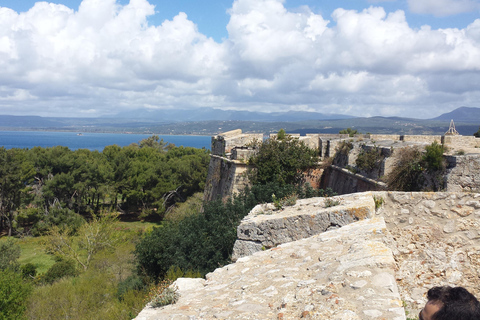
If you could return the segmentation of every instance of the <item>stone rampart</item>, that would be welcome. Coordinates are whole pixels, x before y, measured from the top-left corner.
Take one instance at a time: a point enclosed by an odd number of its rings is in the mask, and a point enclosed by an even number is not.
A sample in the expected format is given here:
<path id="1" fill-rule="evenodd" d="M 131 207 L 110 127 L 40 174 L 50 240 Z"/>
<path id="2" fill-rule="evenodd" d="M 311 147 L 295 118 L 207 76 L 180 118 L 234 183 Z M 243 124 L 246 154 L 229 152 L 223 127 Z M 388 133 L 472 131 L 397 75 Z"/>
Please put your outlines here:
<path id="1" fill-rule="evenodd" d="M 230 153 L 233 148 L 238 147 L 242 147 L 247 145 L 255 141 L 263 141 L 263 134 L 243 134 L 241 129 L 237 129 L 217 135 L 212 137 L 211 148 L 211 153 L 214 155 L 224 156 L 228 153 Z"/>
<path id="2" fill-rule="evenodd" d="M 470 154 L 468 155 L 446 156 L 447 164 L 447 172 L 445 177 L 446 181 L 446 190 L 452 192 L 480 192 L 480 154 Z"/>
<path id="3" fill-rule="evenodd" d="M 465 149 L 476 148 L 480 139 L 476 138 L 473 136 L 450 135 L 449 135 L 446 135 L 442 137 L 442 141 L 445 145 L 454 146 L 456 150 L 457 149 L 461 149 L 463 148 Z"/>
<path id="4" fill-rule="evenodd" d="M 294 206 L 286 207 L 280 211 L 270 204 L 257 205 L 242 222 L 237 231 L 237 240 L 234 246 L 232 260 L 236 260 L 257 251 L 300 239 L 324 232 L 331 228 L 336 228 L 373 216 L 375 211 L 375 205 L 371 196 L 360 195 L 344 199 L 340 197 L 324 198 L 317 198 L 298 200 Z M 334 204 L 337 200 L 339 205 L 327 208 L 329 201 Z"/>
<path id="5" fill-rule="evenodd" d="M 233 194 L 241 192 L 248 184 L 247 172 L 249 168 L 247 164 L 241 161 L 231 160 L 215 155 L 211 155 L 204 192 L 204 201 L 211 201 L 220 198 L 225 199 Z"/>
<path id="6" fill-rule="evenodd" d="M 331 188 L 333 190 L 337 193 L 342 195 L 351 193 L 368 191 L 377 190 L 386 190 L 386 186 L 385 183 L 370 179 L 362 175 L 354 173 L 344 168 L 337 166 L 333 165 L 326 169 L 322 178 L 322 184 L 319 186 L 323 189 Z"/>
<path id="7" fill-rule="evenodd" d="M 430 144 L 436 141 L 437 143 L 441 143 L 442 141 L 442 136 L 438 135 L 402 135 L 400 138 L 401 141 L 410 142 L 414 142 L 421 143 Z"/>

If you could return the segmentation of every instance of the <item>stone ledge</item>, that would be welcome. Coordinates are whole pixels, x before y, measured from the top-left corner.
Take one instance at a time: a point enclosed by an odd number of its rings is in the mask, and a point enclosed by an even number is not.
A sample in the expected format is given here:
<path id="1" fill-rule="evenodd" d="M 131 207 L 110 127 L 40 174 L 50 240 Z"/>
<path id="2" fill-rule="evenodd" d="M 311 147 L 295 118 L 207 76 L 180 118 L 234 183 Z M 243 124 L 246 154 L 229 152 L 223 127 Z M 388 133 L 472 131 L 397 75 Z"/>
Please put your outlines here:
<path id="1" fill-rule="evenodd" d="M 239 258 L 260 250 L 274 247 L 280 244 L 298 240 L 322 233 L 330 229 L 338 228 L 363 219 L 373 216 L 375 212 L 375 204 L 370 193 L 364 193 L 327 198 L 315 198 L 298 200 L 294 206 L 287 207 L 277 212 L 271 204 L 259 205 L 254 208 L 249 215 L 244 218 L 237 229 L 237 240 L 234 246 L 232 260 L 235 261 Z M 326 201 L 339 201 L 340 205 L 326 208 Z"/>

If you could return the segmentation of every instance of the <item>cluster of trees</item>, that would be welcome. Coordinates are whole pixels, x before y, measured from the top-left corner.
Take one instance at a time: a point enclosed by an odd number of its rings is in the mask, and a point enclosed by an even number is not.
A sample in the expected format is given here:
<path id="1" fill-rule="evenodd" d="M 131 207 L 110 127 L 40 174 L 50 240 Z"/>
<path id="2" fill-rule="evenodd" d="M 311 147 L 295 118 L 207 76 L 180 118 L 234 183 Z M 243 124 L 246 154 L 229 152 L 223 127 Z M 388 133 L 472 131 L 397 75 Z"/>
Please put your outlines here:
<path id="1" fill-rule="evenodd" d="M 123 213 L 140 213 L 146 216 L 155 216 L 161 219 L 166 210 L 176 202 L 184 200 L 195 193 L 203 190 L 209 161 L 208 150 L 202 149 L 176 147 L 161 140 L 155 135 L 138 143 L 126 147 L 108 146 L 101 152 L 83 149 L 72 151 L 66 147 L 22 149 L 10 149 L 0 148 L 0 231 L 5 230 L 10 234 L 19 233 L 39 235 L 47 231 L 53 225 L 67 225 L 78 228 L 82 222 L 82 217 L 109 211 L 119 211 Z"/>
<path id="2" fill-rule="evenodd" d="M 199 192 L 203 191 L 209 160 L 209 152 L 203 149 L 176 147 L 154 136 L 126 147 L 108 146 L 102 152 L 83 150 L 72 151 L 65 147 L 22 149 L 0 149 L 0 234 L 13 236 L 0 238 L 0 319 L 91 319 L 131 319 L 144 307 L 146 291 L 153 285 L 151 279 L 137 276 L 135 259 L 133 253 L 136 244 L 142 236 L 144 227 L 128 228 L 118 220 L 118 215 L 135 219 L 148 216 L 161 222 L 165 215 L 172 216 L 192 201 L 201 203 Z M 42 272 L 37 272 L 39 265 L 35 263 L 19 264 L 20 248 L 14 236 L 39 235 L 42 241 L 37 244 L 54 259 Z M 192 205 L 197 209 L 202 206 Z"/>

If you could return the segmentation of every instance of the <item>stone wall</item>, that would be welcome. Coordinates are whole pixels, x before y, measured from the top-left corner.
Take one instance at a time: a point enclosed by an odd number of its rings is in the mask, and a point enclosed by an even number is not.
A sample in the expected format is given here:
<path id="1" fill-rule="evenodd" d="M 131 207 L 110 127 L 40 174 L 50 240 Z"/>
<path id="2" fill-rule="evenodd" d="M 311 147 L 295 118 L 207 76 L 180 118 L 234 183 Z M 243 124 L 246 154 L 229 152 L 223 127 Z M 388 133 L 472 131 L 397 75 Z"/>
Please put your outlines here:
<path id="1" fill-rule="evenodd" d="M 319 186 L 323 189 L 330 188 L 338 194 L 342 195 L 345 194 L 360 192 L 376 190 L 385 190 L 386 186 L 384 183 L 373 180 L 352 172 L 344 168 L 333 165 L 326 169 L 322 178 L 322 182 Z"/>
<path id="2" fill-rule="evenodd" d="M 480 192 L 480 154 L 472 154 L 468 155 L 446 156 L 447 164 L 447 171 L 445 179 L 446 181 L 446 190 L 453 192 Z"/>
<path id="3" fill-rule="evenodd" d="M 225 156 L 228 152 L 229 154 L 233 148 L 246 146 L 246 145 L 255 141 L 263 141 L 263 134 L 243 134 L 241 129 L 237 129 L 217 135 L 212 137 L 212 145 L 211 149 L 213 155 Z"/>
<path id="4" fill-rule="evenodd" d="M 248 180 L 246 174 L 250 166 L 241 161 L 229 160 L 223 157 L 212 155 L 210 160 L 204 192 L 204 201 L 211 201 L 220 198 L 225 199 L 233 194 L 241 192 L 248 184 Z"/>

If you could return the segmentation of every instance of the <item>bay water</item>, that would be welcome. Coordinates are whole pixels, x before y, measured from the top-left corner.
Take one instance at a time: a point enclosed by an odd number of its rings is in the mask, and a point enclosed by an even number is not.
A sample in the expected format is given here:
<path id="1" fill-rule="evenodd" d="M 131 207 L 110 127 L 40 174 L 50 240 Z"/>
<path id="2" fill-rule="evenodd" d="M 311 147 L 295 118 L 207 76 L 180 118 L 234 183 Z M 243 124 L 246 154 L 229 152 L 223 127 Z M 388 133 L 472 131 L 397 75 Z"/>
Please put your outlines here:
<path id="1" fill-rule="evenodd" d="M 121 147 L 136 143 L 153 135 L 151 134 L 126 134 L 104 133 L 86 133 L 64 132 L 32 131 L 0 131 L 0 145 L 7 149 L 18 148 L 26 148 L 30 149 L 37 146 L 44 148 L 58 146 L 65 146 L 72 150 L 83 149 L 103 151 L 106 146 L 113 145 L 117 145 Z M 211 136 L 168 135 L 157 135 L 166 142 L 175 144 L 175 146 L 179 146 L 210 149 Z"/>

